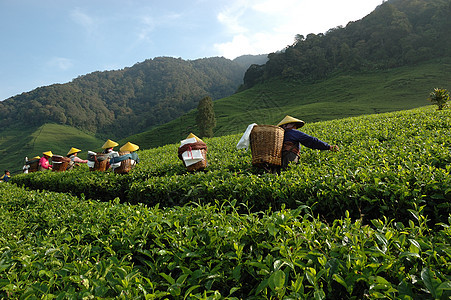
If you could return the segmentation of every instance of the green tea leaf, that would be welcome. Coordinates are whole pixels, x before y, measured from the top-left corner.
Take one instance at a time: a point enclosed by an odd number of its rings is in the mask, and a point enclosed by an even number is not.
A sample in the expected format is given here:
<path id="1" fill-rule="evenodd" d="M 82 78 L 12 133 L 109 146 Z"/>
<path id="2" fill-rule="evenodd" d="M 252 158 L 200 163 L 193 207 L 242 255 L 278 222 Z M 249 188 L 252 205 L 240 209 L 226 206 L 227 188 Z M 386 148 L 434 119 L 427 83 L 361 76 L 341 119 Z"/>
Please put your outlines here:
<path id="1" fill-rule="evenodd" d="M 431 295 L 434 299 L 438 297 L 437 291 L 437 287 L 441 284 L 440 280 L 434 278 L 435 274 L 428 268 L 426 267 L 422 269 L 421 274 L 421 278 L 425 286 L 430 293 Z"/>
<path id="2" fill-rule="evenodd" d="M 275 291 L 283 288 L 285 284 L 285 279 L 286 275 L 285 274 L 282 270 L 278 270 L 274 272 L 273 272 L 270 277 L 268 282 L 271 289 Z"/>

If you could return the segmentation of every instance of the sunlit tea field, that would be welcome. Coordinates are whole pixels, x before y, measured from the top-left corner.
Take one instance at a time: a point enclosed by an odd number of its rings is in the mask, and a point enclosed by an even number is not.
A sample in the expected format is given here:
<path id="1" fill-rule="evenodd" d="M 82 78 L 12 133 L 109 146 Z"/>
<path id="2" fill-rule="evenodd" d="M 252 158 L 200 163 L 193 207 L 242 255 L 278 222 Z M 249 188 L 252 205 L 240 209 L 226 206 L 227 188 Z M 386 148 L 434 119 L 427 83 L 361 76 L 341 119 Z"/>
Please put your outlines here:
<path id="1" fill-rule="evenodd" d="M 0 184 L 0 297 L 15 299 L 117 298 L 130 299 L 343 299 L 381 298 L 397 299 L 448 299 L 451 295 L 451 131 L 451 110 L 437 111 L 431 106 L 418 109 L 308 124 L 302 128 L 305 132 L 340 147 L 337 153 L 302 148 L 300 163 L 279 174 L 269 174 L 251 165 L 251 151 L 235 150 L 240 135 L 206 139 L 208 166 L 204 172 L 189 173 L 177 157 L 177 144 L 140 151 L 140 164 L 128 175 L 91 172 L 84 166 L 68 172 L 33 173 L 14 176 L 11 184 Z"/>

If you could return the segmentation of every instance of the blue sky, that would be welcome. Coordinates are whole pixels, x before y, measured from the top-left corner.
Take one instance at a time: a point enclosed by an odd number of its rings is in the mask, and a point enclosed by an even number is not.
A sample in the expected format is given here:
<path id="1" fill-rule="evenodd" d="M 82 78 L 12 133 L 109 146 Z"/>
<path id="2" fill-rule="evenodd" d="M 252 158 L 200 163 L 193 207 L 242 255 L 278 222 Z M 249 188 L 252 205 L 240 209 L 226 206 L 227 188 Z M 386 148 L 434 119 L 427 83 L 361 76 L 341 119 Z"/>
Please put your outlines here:
<path id="1" fill-rule="evenodd" d="M 243 54 L 264 54 L 278 51 L 293 43 L 296 34 L 323 33 L 329 29 L 364 17 L 381 4 L 382 0 L 160 0 L 0 0 L 1 45 L 0 50 L 0 100 L 44 86 L 56 83 L 66 83 L 79 76 L 96 71 L 121 69 L 157 56 L 169 56 L 187 59 L 221 56 L 232 59 Z"/>

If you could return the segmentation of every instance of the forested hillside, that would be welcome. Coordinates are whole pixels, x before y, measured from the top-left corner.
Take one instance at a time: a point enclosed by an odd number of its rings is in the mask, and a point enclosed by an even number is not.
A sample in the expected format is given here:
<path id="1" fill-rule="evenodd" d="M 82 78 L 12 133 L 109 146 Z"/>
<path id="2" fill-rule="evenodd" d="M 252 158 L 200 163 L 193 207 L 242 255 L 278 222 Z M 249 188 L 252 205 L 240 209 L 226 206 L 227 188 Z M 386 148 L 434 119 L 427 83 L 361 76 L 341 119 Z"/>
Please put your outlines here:
<path id="1" fill-rule="evenodd" d="M 451 42 L 451 0 L 390 0 L 380 5 L 370 14 L 359 21 L 351 22 L 345 27 L 332 28 L 324 34 L 297 35 L 295 43 L 280 52 L 270 54 L 268 62 L 264 65 L 252 65 L 245 75 L 243 89 L 274 78 L 283 78 L 291 80 L 313 81 L 327 78 L 339 72 L 351 72 L 388 69 L 407 65 L 411 65 L 434 58 L 450 56 Z"/>
<path id="2" fill-rule="evenodd" d="M 18 124 L 36 127 L 49 122 L 76 127 L 94 133 L 109 134 L 117 138 L 160 124 L 168 122 L 195 107 L 200 99 L 207 95 L 217 99 L 233 94 L 241 83 L 245 70 L 253 63 L 265 63 L 266 55 L 244 56 L 233 61 L 219 57 L 199 59 L 190 61 L 168 57 L 157 57 L 121 70 L 113 71 L 95 72 L 75 79 L 71 82 L 38 88 L 30 92 L 19 95 L 0 102 L 0 127 Z"/>

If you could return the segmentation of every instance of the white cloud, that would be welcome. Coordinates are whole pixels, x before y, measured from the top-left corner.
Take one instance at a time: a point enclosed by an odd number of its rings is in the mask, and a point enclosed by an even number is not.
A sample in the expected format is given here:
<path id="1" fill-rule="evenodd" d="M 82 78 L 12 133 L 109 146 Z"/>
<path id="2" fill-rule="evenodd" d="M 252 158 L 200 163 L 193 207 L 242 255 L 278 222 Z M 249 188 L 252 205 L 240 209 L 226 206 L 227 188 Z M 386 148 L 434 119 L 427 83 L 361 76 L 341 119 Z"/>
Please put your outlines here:
<path id="1" fill-rule="evenodd" d="M 137 33 L 138 38 L 138 42 L 141 41 L 151 41 L 151 34 L 165 26 L 172 26 L 173 24 L 177 24 L 179 19 L 181 19 L 182 15 L 177 13 L 168 13 L 163 15 L 153 16 L 150 14 L 145 14 L 139 17 L 139 21 Z"/>
<path id="2" fill-rule="evenodd" d="M 287 44 L 283 44 L 291 38 L 287 36 L 275 35 L 263 32 L 258 32 L 251 35 L 240 34 L 233 36 L 232 41 L 224 43 L 220 43 L 214 44 L 214 48 L 220 53 L 220 55 L 230 59 L 234 59 L 238 56 L 246 54 L 265 54 L 277 51 L 282 49 L 287 46 Z M 283 46 L 277 46 L 279 45 L 285 45 Z"/>
<path id="3" fill-rule="evenodd" d="M 54 69 L 56 68 L 56 69 L 64 71 L 69 69 L 73 67 L 74 64 L 73 63 L 71 59 L 60 57 L 52 57 L 46 64 L 47 66 Z"/>
<path id="4" fill-rule="evenodd" d="M 292 0 L 286 0 L 282 1 L 278 0 L 269 0 L 265 1 L 253 1 L 256 3 L 251 6 L 254 10 L 259 12 L 271 14 L 283 12 L 290 11 L 295 7 L 296 7 L 300 5 L 306 1 Z"/>
<path id="5" fill-rule="evenodd" d="M 138 38 L 140 41 L 143 40 L 148 40 L 149 38 L 150 33 L 154 31 L 155 27 L 155 19 L 149 16 L 144 16 L 141 18 L 140 27 L 138 31 Z"/>
<path id="6" fill-rule="evenodd" d="M 88 33 L 92 33 L 96 27 L 96 23 L 92 17 L 85 13 L 79 8 L 77 8 L 71 12 L 70 16 L 73 21 L 78 24 L 82 26 Z"/>
<path id="7" fill-rule="evenodd" d="M 377 5 L 381 4 L 383 0 L 344 0 L 340 1 L 332 0 L 268 0 L 264 1 L 258 0 L 247 1 L 243 0 L 238 0 L 233 2 L 217 16 L 218 22 L 224 26 L 224 31 L 230 35 L 229 41 L 213 45 L 220 55 L 230 58 L 243 54 L 258 54 L 274 52 L 280 50 L 293 43 L 296 34 L 323 33 L 330 29 L 340 25 L 344 26 L 350 21 L 354 21 L 363 17 L 372 11 Z"/>
<path id="8" fill-rule="evenodd" d="M 218 14 L 217 19 L 219 23 L 224 25 L 226 31 L 232 34 L 239 34 L 243 33 L 247 31 L 246 27 L 240 24 L 242 22 L 241 18 L 245 13 L 248 6 L 244 3 L 239 3 L 242 1 L 231 2 L 231 5 L 226 8 Z"/>
<path id="9" fill-rule="evenodd" d="M 221 55 L 227 58 L 232 59 L 244 53 L 253 54 L 254 50 L 252 49 L 251 44 L 249 38 L 242 34 L 233 36 L 232 41 L 218 44 L 214 44 L 214 48 L 218 50 Z"/>

